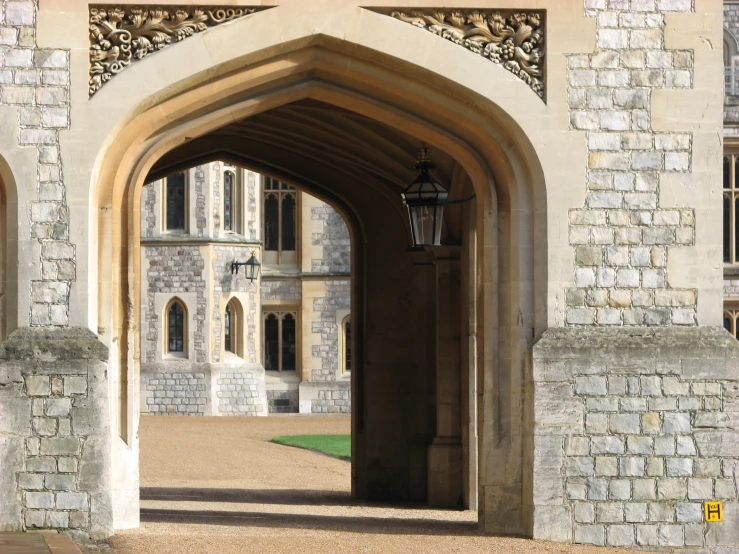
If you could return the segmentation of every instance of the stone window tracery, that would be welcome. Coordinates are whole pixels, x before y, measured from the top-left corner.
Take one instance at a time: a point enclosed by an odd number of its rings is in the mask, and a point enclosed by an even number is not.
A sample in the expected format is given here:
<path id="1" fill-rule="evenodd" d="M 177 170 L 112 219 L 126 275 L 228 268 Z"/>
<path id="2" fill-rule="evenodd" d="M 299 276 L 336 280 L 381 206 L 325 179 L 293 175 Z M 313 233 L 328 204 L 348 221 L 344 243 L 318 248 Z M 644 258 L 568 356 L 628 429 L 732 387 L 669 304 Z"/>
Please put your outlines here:
<path id="1" fill-rule="evenodd" d="M 165 203 L 164 201 L 166 228 L 167 231 L 186 231 L 187 194 L 186 177 L 184 172 L 180 172 L 169 176 L 165 179 Z"/>
<path id="2" fill-rule="evenodd" d="M 739 318 L 739 303 L 728 303 L 724 305 L 723 322 L 724 328 L 732 334 L 737 339 L 737 321 Z"/>
<path id="3" fill-rule="evenodd" d="M 297 371 L 297 311 L 281 311 L 271 310 L 264 313 L 264 350 L 263 354 L 265 371 Z"/>
<path id="4" fill-rule="evenodd" d="M 240 232 L 239 225 L 239 192 L 238 181 L 233 171 L 224 171 L 223 192 L 223 214 L 224 230 L 236 232 Z"/>
<path id="5" fill-rule="evenodd" d="M 166 309 L 166 324 L 165 328 L 166 334 L 165 341 L 167 354 L 186 357 L 187 353 L 187 309 L 179 299 L 175 298 L 168 305 Z"/>
<path id="6" fill-rule="evenodd" d="M 739 180 L 737 160 L 739 153 L 729 153 L 724 156 L 723 167 L 723 255 L 724 263 L 729 264 L 736 264 L 739 260 L 739 243 L 737 239 L 739 224 L 739 220 L 737 217 L 737 204 L 739 201 Z"/>
<path id="7" fill-rule="evenodd" d="M 296 226 L 297 190 L 291 186 L 269 177 L 264 177 L 263 197 L 265 262 L 276 264 L 296 263 Z"/>

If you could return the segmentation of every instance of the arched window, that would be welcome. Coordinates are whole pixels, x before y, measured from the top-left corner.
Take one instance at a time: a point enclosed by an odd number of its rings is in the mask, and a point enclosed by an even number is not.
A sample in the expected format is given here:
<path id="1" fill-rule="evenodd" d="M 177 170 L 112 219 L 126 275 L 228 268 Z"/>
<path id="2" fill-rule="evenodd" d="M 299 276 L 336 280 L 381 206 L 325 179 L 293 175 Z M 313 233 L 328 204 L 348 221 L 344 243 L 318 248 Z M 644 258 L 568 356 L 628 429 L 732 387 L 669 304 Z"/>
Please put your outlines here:
<path id="1" fill-rule="evenodd" d="M 173 299 L 167 307 L 166 312 L 166 349 L 168 354 L 182 355 L 186 355 L 187 351 L 187 312 L 185 307 L 179 299 Z"/>
<path id="2" fill-rule="evenodd" d="M 224 318 L 224 350 L 237 355 L 243 358 L 243 310 L 239 301 L 235 297 L 230 299 L 225 309 Z"/>
<path id="3" fill-rule="evenodd" d="M 283 264 L 288 263 L 296 263 L 296 221 L 297 193 L 296 189 L 273 178 L 264 177 L 263 197 L 265 260 L 269 263 Z"/>
<path id="4" fill-rule="evenodd" d="M 224 230 L 231 231 L 236 231 L 237 224 L 236 223 L 236 181 L 234 173 L 230 171 L 226 171 L 224 174 L 223 216 Z"/>
<path id="5" fill-rule="evenodd" d="M 730 153 L 725 155 L 723 165 L 723 252 L 724 262 L 728 264 L 736 264 L 739 260 L 739 245 L 738 239 L 739 219 L 737 216 L 737 202 L 739 202 L 739 165 L 737 161 L 739 154 Z"/>
<path id="6" fill-rule="evenodd" d="M 724 306 L 723 320 L 724 324 L 724 328 L 732 334 L 737 339 L 737 321 L 739 318 L 739 303 L 730 305 L 728 304 Z"/>
<path id="7" fill-rule="evenodd" d="M 291 311 L 270 311 L 264 313 L 264 366 L 266 370 L 277 371 L 295 371 L 297 367 L 297 312 Z"/>
<path id="8" fill-rule="evenodd" d="M 186 184 L 185 173 L 181 172 L 168 176 L 165 183 L 165 208 L 166 212 L 165 217 L 167 231 L 182 231 L 186 230 Z"/>
<path id="9" fill-rule="evenodd" d="M 345 371 L 351 371 L 352 356 L 351 347 L 352 343 L 351 324 L 351 316 L 347 316 L 343 322 L 343 336 L 344 354 L 343 358 Z"/>

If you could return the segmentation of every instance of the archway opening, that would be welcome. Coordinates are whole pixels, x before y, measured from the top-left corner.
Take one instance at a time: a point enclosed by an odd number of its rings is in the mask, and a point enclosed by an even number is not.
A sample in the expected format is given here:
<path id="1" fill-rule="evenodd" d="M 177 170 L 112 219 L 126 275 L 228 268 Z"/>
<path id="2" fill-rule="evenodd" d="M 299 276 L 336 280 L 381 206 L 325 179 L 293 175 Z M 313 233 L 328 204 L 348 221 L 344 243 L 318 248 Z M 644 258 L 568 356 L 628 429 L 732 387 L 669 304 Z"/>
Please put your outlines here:
<path id="1" fill-rule="evenodd" d="M 547 232 L 540 169 L 520 128 L 486 102 L 461 102 L 430 83 L 422 86 L 412 77 L 419 72 L 397 60 L 381 65 L 353 58 L 350 72 L 340 54 L 322 44 L 279 54 L 184 90 L 172 89 L 132 117 L 121 131 L 121 139 L 100 162 L 101 204 L 100 231 L 112 237 L 114 248 L 101 252 L 101 321 L 109 321 L 117 341 L 119 385 L 135 395 L 130 383 L 137 371 L 136 314 L 127 314 L 127 298 L 137 299 L 139 190 L 147 179 L 159 179 L 193 165 L 225 160 L 287 183 L 296 183 L 332 206 L 348 221 L 352 243 L 352 409 L 352 492 L 357 499 L 422 500 L 434 505 L 469 506 L 478 499 L 483 530 L 525 534 L 530 523 L 530 475 L 525 470 L 530 451 L 526 431 L 525 350 L 546 323 L 546 310 L 534 308 L 534 297 L 546 297 L 546 240 L 536 240 Z M 412 178 L 416 150 L 421 140 L 431 145 L 449 179 L 452 198 L 465 198 L 475 191 L 478 200 L 447 212 L 445 246 L 431 251 L 411 250 L 409 224 L 398 195 Z M 137 417 L 122 394 L 118 422 L 126 450 L 136 452 Z M 324 110 L 315 123 L 307 123 L 296 110 Z M 517 507 L 514 519 L 504 519 L 505 505 Z M 280 126 L 264 121 L 276 117 Z"/>

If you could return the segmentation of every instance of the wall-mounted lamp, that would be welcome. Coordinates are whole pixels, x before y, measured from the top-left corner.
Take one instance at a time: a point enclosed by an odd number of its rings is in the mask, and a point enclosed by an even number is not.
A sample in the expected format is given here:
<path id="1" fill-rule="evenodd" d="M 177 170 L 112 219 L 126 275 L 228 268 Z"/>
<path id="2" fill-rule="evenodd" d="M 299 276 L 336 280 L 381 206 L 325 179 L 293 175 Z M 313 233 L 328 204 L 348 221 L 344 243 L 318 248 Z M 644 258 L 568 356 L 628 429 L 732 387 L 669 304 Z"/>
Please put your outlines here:
<path id="1" fill-rule="evenodd" d="M 448 192 L 433 175 L 436 168 L 430 157 L 430 150 L 424 142 L 419 151 L 418 160 L 414 168 L 418 173 L 417 177 L 405 190 L 401 195 L 404 203 L 408 209 L 414 246 L 441 246 L 440 241 L 444 206 L 448 204 L 456 204 L 466 202 L 474 198 L 474 194 L 470 197 L 462 200 L 448 201 Z"/>
<path id="2" fill-rule="evenodd" d="M 251 257 L 245 262 L 239 262 L 233 261 L 231 264 L 231 274 L 238 274 L 239 266 L 243 266 L 245 269 L 245 277 L 251 281 L 253 281 L 258 278 L 260 272 L 261 266 L 260 262 L 257 260 L 255 251 L 253 251 Z"/>

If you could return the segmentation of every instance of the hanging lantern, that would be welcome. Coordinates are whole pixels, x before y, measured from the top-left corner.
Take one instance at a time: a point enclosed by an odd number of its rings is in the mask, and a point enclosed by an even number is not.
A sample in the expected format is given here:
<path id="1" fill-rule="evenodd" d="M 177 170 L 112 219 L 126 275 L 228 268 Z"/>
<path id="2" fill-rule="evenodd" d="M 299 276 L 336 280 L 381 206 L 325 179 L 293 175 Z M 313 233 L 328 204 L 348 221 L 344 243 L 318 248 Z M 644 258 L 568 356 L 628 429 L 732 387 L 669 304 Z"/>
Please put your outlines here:
<path id="1" fill-rule="evenodd" d="M 231 274 L 238 274 L 239 266 L 243 266 L 245 269 L 245 277 L 252 282 L 258 278 L 260 273 L 261 265 L 256 256 L 256 252 L 253 250 L 251 257 L 245 262 L 239 262 L 233 261 L 231 264 Z"/>
<path id="2" fill-rule="evenodd" d="M 414 168 L 418 173 L 417 177 L 405 190 L 401 195 L 404 203 L 408 209 L 414 246 L 441 246 L 440 241 L 444 207 L 448 200 L 448 191 L 432 176 L 436 167 L 431 160 L 429 149 L 424 143 L 419 151 L 418 161 Z"/>

